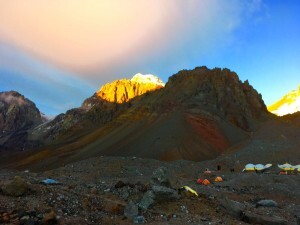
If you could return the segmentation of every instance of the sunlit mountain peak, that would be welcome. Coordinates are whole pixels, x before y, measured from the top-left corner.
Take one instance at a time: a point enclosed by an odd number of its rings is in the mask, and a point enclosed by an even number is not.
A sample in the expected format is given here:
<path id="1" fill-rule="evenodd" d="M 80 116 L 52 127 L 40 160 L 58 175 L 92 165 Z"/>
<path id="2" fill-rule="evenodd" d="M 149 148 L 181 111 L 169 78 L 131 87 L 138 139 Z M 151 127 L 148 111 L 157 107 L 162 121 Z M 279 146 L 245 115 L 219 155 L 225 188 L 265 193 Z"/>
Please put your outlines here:
<path id="1" fill-rule="evenodd" d="M 283 98 L 273 104 L 267 107 L 270 112 L 279 116 L 281 116 L 294 113 L 300 111 L 300 84 L 298 90 L 294 90 L 285 95 Z"/>
<path id="2" fill-rule="evenodd" d="M 165 85 L 159 78 L 153 75 L 149 74 L 145 75 L 139 73 L 134 75 L 132 79 L 124 79 L 116 80 L 110 83 L 108 83 L 101 87 L 96 93 L 98 97 L 107 101 L 112 102 L 121 103 L 126 102 L 138 96 L 164 87 Z"/>
<path id="3" fill-rule="evenodd" d="M 166 86 L 165 85 L 162 80 L 161 81 L 158 77 L 151 74 L 148 74 L 144 75 L 140 73 L 138 73 L 132 77 L 131 81 L 139 83 L 151 83 L 162 86 Z"/>

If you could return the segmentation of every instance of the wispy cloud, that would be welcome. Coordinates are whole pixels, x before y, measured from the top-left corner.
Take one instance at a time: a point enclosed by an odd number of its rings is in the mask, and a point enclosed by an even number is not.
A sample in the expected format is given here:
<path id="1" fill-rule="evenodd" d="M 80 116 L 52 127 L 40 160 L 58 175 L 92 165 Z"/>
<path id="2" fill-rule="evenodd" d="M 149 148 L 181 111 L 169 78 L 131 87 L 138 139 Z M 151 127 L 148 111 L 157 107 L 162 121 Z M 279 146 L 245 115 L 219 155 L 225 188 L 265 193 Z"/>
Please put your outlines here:
<path id="1" fill-rule="evenodd" d="M 201 0 L 163 0 L 130 0 L 126 1 L 118 0 L 105 1 L 93 0 L 84 1 L 78 0 L 45 1 L 33 0 L 24 1 L 20 0 L 0 1 L 0 39 L 10 42 L 48 61 L 86 75 L 96 71 L 100 72 L 104 69 L 113 65 L 117 62 L 124 61 L 132 57 L 146 57 L 172 51 L 185 44 L 197 40 L 199 51 L 206 52 L 220 42 L 224 42 L 234 29 L 239 26 L 244 14 L 251 14 L 260 9 L 261 1 L 257 0 L 244 1 L 240 0 Z"/>

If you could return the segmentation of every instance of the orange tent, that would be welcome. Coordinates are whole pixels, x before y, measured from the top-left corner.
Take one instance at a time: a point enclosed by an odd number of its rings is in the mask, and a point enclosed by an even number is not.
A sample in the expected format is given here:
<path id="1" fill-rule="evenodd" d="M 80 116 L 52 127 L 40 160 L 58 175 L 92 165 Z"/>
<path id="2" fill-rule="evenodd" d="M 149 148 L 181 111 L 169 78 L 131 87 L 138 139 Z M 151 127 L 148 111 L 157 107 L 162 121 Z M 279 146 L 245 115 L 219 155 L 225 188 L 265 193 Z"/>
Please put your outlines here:
<path id="1" fill-rule="evenodd" d="M 204 185 L 210 185 L 211 183 L 208 179 L 204 179 L 202 183 Z"/>
<path id="2" fill-rule="evenodd" d="M 215 182 L 222 182 L 224 180 L 220 177 L 216 177 L 215 180 Z"/>

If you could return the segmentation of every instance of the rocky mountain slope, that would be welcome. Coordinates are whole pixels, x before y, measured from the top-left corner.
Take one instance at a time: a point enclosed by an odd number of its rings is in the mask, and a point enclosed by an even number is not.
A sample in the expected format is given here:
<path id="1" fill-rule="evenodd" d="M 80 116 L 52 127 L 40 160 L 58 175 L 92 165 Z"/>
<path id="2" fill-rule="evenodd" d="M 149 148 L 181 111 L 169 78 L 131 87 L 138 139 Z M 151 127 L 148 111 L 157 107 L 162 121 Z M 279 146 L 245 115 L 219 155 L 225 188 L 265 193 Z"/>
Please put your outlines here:
<path id="1" fill-rule="evenodd" d="M 284 96 L 280 100 L 269 106 L 268 105 L 268 109 L 270 112 L 279 116 L 283 116 L 288 114 L 292 114 L 296 112 L 300 111 L 300 86 L 299 86 L 298 90 L 294 90 L 290 92 Z"/>
<path id="2" fill-rule="evenodd" d="M 125 79 L 117 80 L 111 83 L 106 84 L 99 89 L 92 97 L 88 98 L 83 102 L 81 107 L 72 109 L 63 114 L 58 115 L 55 119 L 36 128 L 30 132 L 30 140 L 42 140 L 46 144 L 59 143 L 60 146 L 62 142 L 69 142 L 80 136 L 98 128 L 111 121 L 129 108 L 131 104 L 128 101 L 141 95 L 147 93 L 157 90 L 163 87 L 164 83 L 158 78 L 152 75 L 148 75 L 136 74 L 131 80 Z"/>
<path id="3" fill-rule="evenodd" d="M 8 92 L 1 92 L 0 95 L 0 146 L 10 147 L 15 148 L 21 148 L 22 142 L 25 142 L 26 131 L 42 123 L 42 119 L 41 115 L 39 111 L 33 102 L 27 99 L 22 95 L 14 91 Z"/>
<path id="4" fill-rule="evenodd" d="M 110 102 L 99 97 L 97 93 L 85 101 L 80 108 L 73 109 L 59 116 L 52 121 L 42 125 L 31 131 L 29 137 L 30 141 L 43 141 L 45 147 L 38 150 L 37 155 L 30 157 L 30 161 L 24 159 L 21 164 L 43 163 L 39 166 L 47 166 L 45 162 L 39 160 L 44 157 L 54 166 L 63 164 L 69 161 L 75 161 L 90 157 L 102 155 L 121 156 L 134 156 L 167 160 L 185 159 L 199 161 L 212 159 L 226 152 L 230 147 L 247 140 L 260 128 L 260 124 L 271 116 L 267 110 L 262 98 L 247 81 L 241 82 L 236 73 L 229 70 L 216 68 L 211 70 L 205 67 L 198 67 L 193 70 L 183 70 L 170 77 L 164 88 L 160 88 L 122 103 Z"/>

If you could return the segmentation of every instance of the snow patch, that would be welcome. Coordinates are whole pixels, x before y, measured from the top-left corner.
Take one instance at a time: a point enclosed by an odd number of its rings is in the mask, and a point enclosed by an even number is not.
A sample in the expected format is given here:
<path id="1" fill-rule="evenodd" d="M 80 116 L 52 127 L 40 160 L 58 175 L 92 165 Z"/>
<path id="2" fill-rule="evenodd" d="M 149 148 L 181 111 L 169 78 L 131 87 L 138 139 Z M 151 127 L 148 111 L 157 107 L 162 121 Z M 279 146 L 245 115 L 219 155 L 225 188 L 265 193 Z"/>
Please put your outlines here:
<path id="1" fill-rule="evenodd" d="M 165 86 L 165 85 L 162 80 L 161 81 L 158 77 L 151 74 L 148 74 L 144 75 L 140 73 L 139 73 L 135 75 L 134 75 L 131 80 L 131 81 L 139 83 L 150 83 L 155 84 L 159 86 Z"/>

